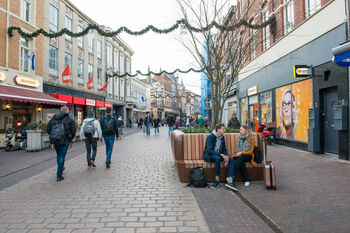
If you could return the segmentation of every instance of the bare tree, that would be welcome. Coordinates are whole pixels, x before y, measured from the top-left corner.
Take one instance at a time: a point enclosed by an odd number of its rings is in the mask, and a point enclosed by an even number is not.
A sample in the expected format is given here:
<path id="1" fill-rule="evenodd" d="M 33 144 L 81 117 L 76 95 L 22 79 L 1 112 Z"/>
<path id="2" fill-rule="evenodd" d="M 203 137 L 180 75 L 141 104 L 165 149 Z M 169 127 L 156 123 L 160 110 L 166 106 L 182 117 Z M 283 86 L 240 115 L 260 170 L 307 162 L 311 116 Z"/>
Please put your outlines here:
<path id="1" fill-rule="evenodd" d="M 257 31 L 242 24 L 242 20 L 249 23 L 253 19 L 248 19 L 248 15 L 249 8 L 239 19 L 236 15 L 237 11 L 236 7 L 229 4 L 231 1 L 219 0 L 200 0 L 196 1 L 190 0 L 177 0 L 180 7 L 183 18 L 193 26 L 203 28 L 215 21 L 226 28 L 232 28 L 228 30 L 212 28 L 208 31 L 196 33 L 192 30 L 188 30 L 189 35 L 185 38 L 180 36 L 178 40 L 188 51 L 200 67 L 205 68 L 204 72 L 211 84 L 212 126 L 222 121 L 222 117 L 225 103 L 228 98 L 232 93 L 234 85 L 237 81 L 238 74 L 250 58 L 252 52 L 261 39 L 256 36 Z"/>

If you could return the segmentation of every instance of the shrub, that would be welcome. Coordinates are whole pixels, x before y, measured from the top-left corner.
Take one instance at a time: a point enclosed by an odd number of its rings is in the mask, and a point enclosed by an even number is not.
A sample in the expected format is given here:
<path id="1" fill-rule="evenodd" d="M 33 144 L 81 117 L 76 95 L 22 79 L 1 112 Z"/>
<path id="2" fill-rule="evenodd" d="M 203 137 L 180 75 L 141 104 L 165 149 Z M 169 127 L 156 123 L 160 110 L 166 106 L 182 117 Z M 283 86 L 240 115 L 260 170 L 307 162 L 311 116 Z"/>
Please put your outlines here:
<path id="1" fill-rule="evenodd" d="M 36 130 L 38 128 L 38 124 L 34 123 L 29 123 L 27 127 L 27 130 Z"/>

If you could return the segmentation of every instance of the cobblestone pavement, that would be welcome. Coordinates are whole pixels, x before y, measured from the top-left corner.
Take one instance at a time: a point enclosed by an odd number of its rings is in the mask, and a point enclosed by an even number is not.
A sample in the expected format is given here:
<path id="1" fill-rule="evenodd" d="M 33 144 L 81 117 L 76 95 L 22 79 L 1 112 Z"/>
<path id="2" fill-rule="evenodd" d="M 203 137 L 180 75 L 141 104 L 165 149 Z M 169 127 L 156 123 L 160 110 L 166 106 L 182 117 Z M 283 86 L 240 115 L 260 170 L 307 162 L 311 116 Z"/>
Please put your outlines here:
<path id="1" fill-rule="evenodd" d="M 69 232 L 188 232 L 210 232 L 192 193 L 190 189 L 184 188 L 184 184 L 180 183 L 173 165 L 169 140 L 166 135 L 166 128 L 161 128 L 161 136 L 145 136 L 140 133 L 135 134 L 117 142 L 115 146 L 110 170 L 105 168 L 105 151 L 104 146 L 98 148 L 97 168 L 87 169 L 84 152 L 79 156 L 70 160 L 66 163 L 65 180 L 59 183 L 55 179 L 56 167 L 52 168 L 10 187 L 0 191 L 0 232 L 31 232 L 35 233 L 48 232 L 62 233 Z"/>
<path id="2" fill-rule="evenodd" d="M 270 191 L 265 189 L 263 182 L 252 182 L 251 186 L 247 188 L 240 183 L 238 187 L 243 195 L 269 218 L 284 232 L 305 232 L 309 233 L 330 232 L 334 233 L 339 232 L 350 232 L 350 226 L 349 216 L 350 210 L 350 162 L 327 158 L 319 155 L 274 145 L 268 148 L 269 153 L 269 157 L 273 162 L 276 168 L 277 191 Z"/>

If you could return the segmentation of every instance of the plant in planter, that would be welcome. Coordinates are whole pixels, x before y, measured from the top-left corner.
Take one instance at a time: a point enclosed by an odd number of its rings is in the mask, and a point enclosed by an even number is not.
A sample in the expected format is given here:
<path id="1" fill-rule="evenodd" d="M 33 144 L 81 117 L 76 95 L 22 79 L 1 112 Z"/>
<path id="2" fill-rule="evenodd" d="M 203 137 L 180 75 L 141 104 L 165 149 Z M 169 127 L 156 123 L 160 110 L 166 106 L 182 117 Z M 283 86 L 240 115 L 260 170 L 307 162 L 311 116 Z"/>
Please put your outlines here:
<path id="1" fill-rule="evenodd" d="M 27 127 L 27 130 L 36 130 L 38 128 L 38 124 L 36 123 L 29 123 Z"/>
<path id="2" fill-rule="evenodd" d="M 27 127 L 27 151 L 37 151 L 42 149 L 42 140 L 41 136 L 42 130 L 40 129 L 38 129 L 38 124 L 36 123 L 29 123 Z"/>

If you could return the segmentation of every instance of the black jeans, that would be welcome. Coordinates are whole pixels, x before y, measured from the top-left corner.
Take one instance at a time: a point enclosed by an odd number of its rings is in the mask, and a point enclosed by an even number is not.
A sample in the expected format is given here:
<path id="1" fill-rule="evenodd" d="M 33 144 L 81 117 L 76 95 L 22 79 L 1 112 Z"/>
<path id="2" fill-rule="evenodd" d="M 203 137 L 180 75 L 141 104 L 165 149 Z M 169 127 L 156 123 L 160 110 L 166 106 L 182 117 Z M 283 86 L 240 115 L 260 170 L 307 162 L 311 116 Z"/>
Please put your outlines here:
<path id="1" fill-rule="evenodd" d="M 85 138 L 85 143 L 87 154 L 86 156 L 88 165 L 91 165 L 90 161 L 92 160 L 95 161 L 95 159 L 97 151 L 97 144 L 98 138 L 87 138 L 86 140 Z M 91 154 L 91 147 L 92 149 L 92 157 Z"/>
<path id="2" fill-rule="evenodd" d="M 242 154 L 242 155 L 233 159 L 235 160 L 234 167 L 234 171 L 233 176 L 237 176 L 239 171 L 243 172 L 242 173 L 243 178 L 245 182 L 248 181 L 250 181 L 248 171 L 246 167 L 246 162 L 250 162 L 253 156 L 249 155 Z"/>

